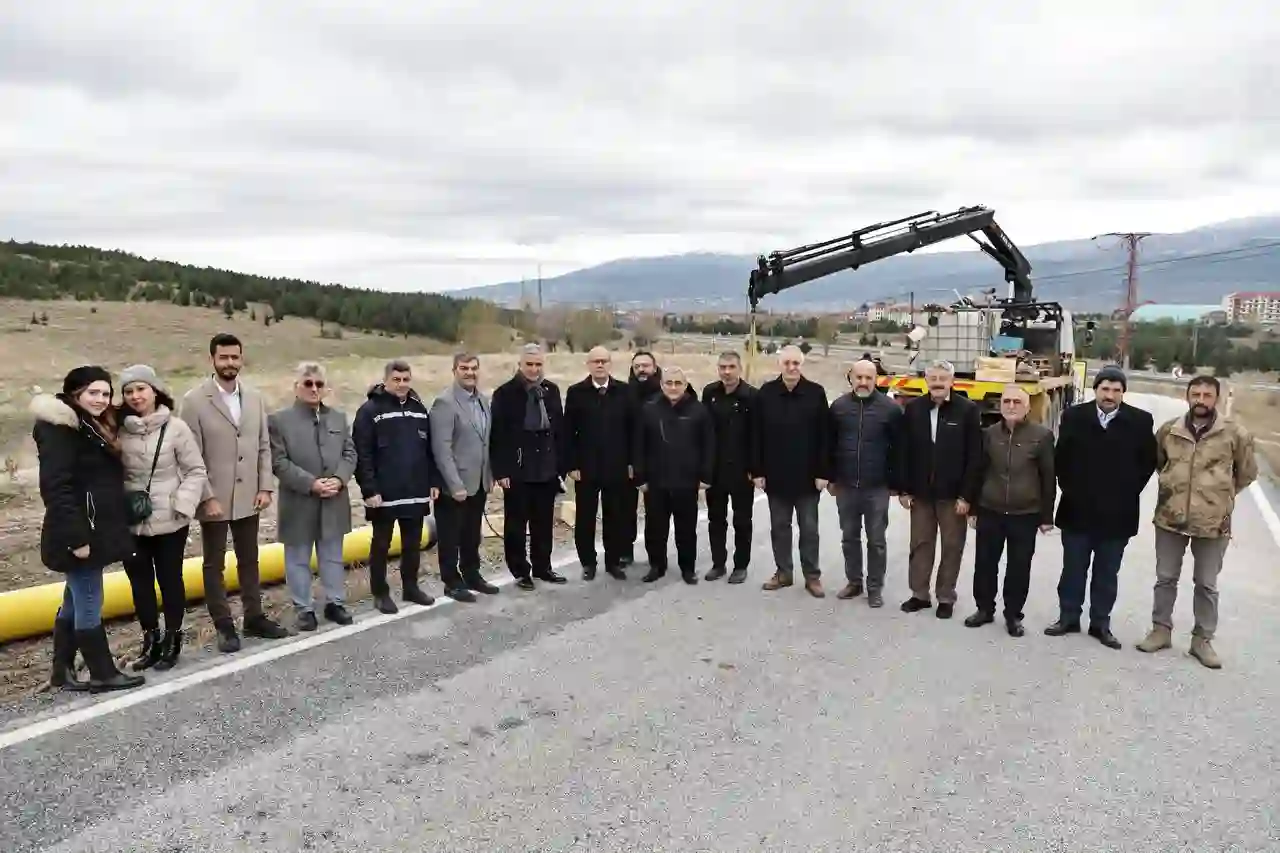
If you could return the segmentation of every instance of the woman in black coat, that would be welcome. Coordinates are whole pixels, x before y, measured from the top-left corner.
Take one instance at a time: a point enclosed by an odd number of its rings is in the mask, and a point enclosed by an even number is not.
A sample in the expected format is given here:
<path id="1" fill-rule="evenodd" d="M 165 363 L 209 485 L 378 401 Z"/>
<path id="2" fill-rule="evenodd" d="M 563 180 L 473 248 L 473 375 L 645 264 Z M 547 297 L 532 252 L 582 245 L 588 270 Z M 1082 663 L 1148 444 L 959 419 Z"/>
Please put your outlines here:
<path id="1" fill-rule="evenodd" d="M 115 418 L 111 405 L 113 390 L 110 374 L 99 366 L 74 368 L 64 379 L 62 394 L 35 396 L 30 407 L 35 419 L 33 434 L 39 457 L 39 482 L 45 513 L 41 536 L 41 561 L 49 568 L 66 576 L 63 604 L 55 617 L 53 667 L 49 684 L 66 689 L 96 692 L 133 688 L 144 683 L 143 677 L 123 674 L 115 666 L 101 618 L 104 568 L 131 555 L 133 540 L 128 526 L 123 467 L 120 458 Z M 91 674 L 87 683 L 75 679 L 73 661 L 78 647 Z"/>

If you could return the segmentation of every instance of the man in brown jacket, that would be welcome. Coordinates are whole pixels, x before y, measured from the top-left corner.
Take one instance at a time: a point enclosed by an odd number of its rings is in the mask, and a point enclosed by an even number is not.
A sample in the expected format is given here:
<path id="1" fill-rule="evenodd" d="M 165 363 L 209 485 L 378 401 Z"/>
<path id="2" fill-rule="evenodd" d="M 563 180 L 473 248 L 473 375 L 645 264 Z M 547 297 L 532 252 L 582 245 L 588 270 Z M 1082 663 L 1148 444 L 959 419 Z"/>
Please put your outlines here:
<path id="1" fill-rule="evenodd" d="M 979 459 L 980 485 L 976 516 L 969 521 L 976 529 L 973 593 L 978 610 L 964 621 L 967 627 L 979 627 L 994 621 L 1001 554 L 1008 548 L 1003 591 L 1003 614 L 1009 636 L 1024 637 L 1023 610 L 1029 591 L 1031 564 L 1035 552 L 1037 530 L 1044 534 L 1051 530 L 1057 490 L 1054 467 L 1054 437 L 1046 426 L 1028 421 L 1030 397 L 1024 388 L 1009 384 L 1001 395 L 1001 421 L 982 432 L 983 451 Z"/>
<path id="2" fill-rule="evenodd" d="M 1210 669 L 1219 669 L 1222 662 L 1211 645 L 1218 622 L 1218 580 L 1231 534 L 1231 522 L 1236 496 L 1258 478 L 1253 438 L 1244 427 L 1217 410 L 1221 387 L 1217 377 L 1195 376 L 1187 387 L 1188 413 L 1163 424 L 1156 432 L 1158 495 L 1154 517 L 1157 577 L 1154 589 L 1153 626 L 1147 637 L 1136 647 L 1143 652 L 1155 653 L 1172 645 L 1172 619 L 1184 555 L 1189 544 L 1194 562 L 1194 625 L 1189 653 Z"/>
<path id="3" fill-rule="evenodd" d="M 218 649 L 226 654 L 240 650 L 240 642 L 230 608 L 223 579 L 228 531 L 234 544 L 246 635 L 267 639 L 287 638 L 289 632 L 263 613 L 259 579 L 258 544 L 259 514 L 271 504 L 274 488 L 266 408 L 260 394 L 237 379 L 243 364 L 243 346 L 235 336 L 223 333 L 213 336 L 209 346 L 214 374 L 184 396 L 179 417 L 190 426 L 205 460 L 208 481 L 197 516 L 201 524 L 204 587 L 207 608 L 218 634 Z"/>

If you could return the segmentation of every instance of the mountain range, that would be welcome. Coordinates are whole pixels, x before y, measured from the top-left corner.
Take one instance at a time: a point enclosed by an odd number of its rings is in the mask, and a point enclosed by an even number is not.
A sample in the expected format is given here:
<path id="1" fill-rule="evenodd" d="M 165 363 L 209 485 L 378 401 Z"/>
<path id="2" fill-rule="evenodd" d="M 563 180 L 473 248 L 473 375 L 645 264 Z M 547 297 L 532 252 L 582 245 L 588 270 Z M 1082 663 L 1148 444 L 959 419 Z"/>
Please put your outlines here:
<path id="1" fill-rule="evenodd" d="M 1140 242 L 1138 302 L 1212 304 L 1233 291 L 1280 289 L 1280 218 L 1280 214 L 1215 223 L 1184 232 L 1148 236 Z M 621 259 L 542 280 L 542 304 L 609 304 L 619 309 L 660 309 L 665 311 L 738 313 L 745 310 L 747 279 L 756 262 L 755 257 L 710 253 Z M 995 287 L 1006 293 L 1002 268 L 974 247 L 968 251 L 942 251 L 893 257 L 853 271 L 831 275 L 761 300 L 761 309 L 792 311 L 840 311 L 879 301 L 906 303 L 913 292 L 916 303 L 954 301 L 955 294 Z M 1032 264 L 1037 298 L 1059 301 L 1076 312 L 1112 310 L 1124 304 L 1127 251 L 1116 237 L 1045 242 L 1021 248 Z M 456 291 L 450 295 L 482 298 L 516 308 L 524 297 L 536 298 L 536 282 L 508 282 Z"/>

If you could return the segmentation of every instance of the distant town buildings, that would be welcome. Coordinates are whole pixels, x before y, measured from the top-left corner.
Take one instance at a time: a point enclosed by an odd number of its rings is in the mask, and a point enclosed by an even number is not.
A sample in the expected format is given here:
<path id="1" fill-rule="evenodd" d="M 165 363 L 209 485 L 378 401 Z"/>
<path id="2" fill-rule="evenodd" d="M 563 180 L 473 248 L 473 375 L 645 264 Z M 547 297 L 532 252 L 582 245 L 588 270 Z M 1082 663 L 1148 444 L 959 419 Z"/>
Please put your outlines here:
<path id="1" fill-rule="evenodd" d="M 1273 325 L 1280 324 L 1280 292 L 1245 291 L 1227 294 L 1223 299 L 1222 308 L 1230 322 L 1250 323 L 1262 325 Z"/>

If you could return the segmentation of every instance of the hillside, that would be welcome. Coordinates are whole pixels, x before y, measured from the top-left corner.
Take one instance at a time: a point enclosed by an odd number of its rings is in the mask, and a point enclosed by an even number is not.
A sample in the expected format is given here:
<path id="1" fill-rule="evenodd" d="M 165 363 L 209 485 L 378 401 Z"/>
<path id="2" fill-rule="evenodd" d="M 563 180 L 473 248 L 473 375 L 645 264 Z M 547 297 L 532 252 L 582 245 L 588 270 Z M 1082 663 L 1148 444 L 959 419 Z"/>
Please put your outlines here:
<path id="1" fill-rule="evenodd" d="M 1229 291 L 1280 288 L 1280 215 L 1217 223 L 1181 233 L 1152 236 L 1143 241 L 1140 271 L 1140 301 L 1214 303 Z M 704 253 L 660 257 L 624 259 L 543 280 L 543 303 L 608 303 L 621 307 L 662 307 L 668 310 L 742 312 L 748 276 L 756 262 L 754 257 Z M 762 305 L 783 310 L 847 310 L 864 302 L 905 300 L 913 289 L 918 301 L 948 297 L 954 288 L 963 292 L 982 287 L 1003 287 L 1003 270 L 965 240 L 956 240 L 948 244 L 966 250 L 894 257 L 853 272 L 834 275 L 768 298 Z M 1125 254 L 1113 241 L 1071 240 L 1022 247 L 1033 266 L 1038 296 L 1058 300 L 1077 311 L 1109 311 L 1123 303 Z M 456 295 L 480 297 L 511 306 L 519 303 L 522 283 L 512 282 L 458 291 Z"/>
<path id="2" fill-rule="evenodd" d="M 470 300 L 437 294 L 389 293 L 288 278 L 273 278 L 144 258 L 123 252 L 80 246 L 58 246 L 0 241 L 0 297 L 43 300 L 61 299 L 159 302 L 217 308 L 230 301 L 233 309 L 242 310 L 251 302 L 270 307 L 261 320 L 301 317 L 338 324 L 353 329 L 373 330 L 452 341 L 457 340 L 460 318 Z M 512 322 L 515 316 L 508 314 L 500 320 Z"/>

